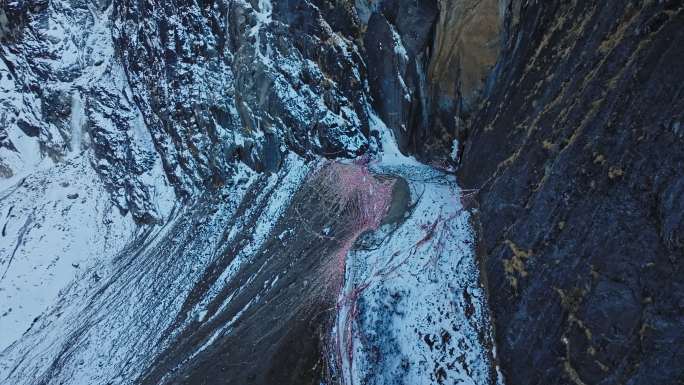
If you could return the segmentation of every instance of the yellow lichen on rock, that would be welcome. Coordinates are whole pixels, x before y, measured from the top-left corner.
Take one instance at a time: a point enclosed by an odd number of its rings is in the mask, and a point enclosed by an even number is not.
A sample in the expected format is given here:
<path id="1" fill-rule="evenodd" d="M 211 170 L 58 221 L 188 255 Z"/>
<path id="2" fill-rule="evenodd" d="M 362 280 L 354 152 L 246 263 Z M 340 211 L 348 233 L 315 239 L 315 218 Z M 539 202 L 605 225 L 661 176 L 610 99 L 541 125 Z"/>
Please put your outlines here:
<path id="1" fill-rule="evenodd" d="M 517 289 L 517 275 L 524 278 L 528 275 L 528 273 L 525 268 L 525 261 L 532 255 L 532 251 L 525 251 L 519 248 L 516 244 L 509 240 L 506 240 L 505 243 L 513 253 L 513 257 L 503 260 L 504 269 L 507 277 L 511 285 L 514 289 Z"/>
<path id="2" fill-rule="evenodd" d="M 619 167 L 610 167 L 609 171 L 608 172 L 608 176 L 611 180 L 620 177 L 624 176 L 625 173 L 623 169 Z"/>

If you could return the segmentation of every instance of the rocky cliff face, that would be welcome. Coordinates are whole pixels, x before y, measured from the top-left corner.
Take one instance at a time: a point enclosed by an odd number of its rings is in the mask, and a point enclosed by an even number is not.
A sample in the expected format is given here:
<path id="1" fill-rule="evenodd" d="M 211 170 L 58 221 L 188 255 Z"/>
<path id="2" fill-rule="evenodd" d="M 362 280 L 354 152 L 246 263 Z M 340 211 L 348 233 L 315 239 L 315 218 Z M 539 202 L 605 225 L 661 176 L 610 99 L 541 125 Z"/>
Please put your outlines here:
<path id="1" fill-rule="evenodd" d="M 313 156 L 352 157 L 365 152 L 369 138 L 366 95 L 363 80 L 365 72 L 361 57 L 353 42 L 358 29 L 348 7 L 326 4 L 323 11 L 313 4 L 226 2 L 206 3 L 90 2 L 66 1 L 49 5 L 45 2 L 14 2 L 6 7 L 3 54 L 6 89 L 3 113 L 8 119 L 2 169 L 5 176 L 19 175 L 33 166 L 14 149 L 20 142 L 41 147 L 33 164 L 46 157 L 56 161 L 91 146 L 99 173 L 111 190 L 121 211 L 131 210 L 139 221 L 151 222 L 161 217 L 150 204 L 151 187 L 144 175 L 154 162 L 152 151 L 157 152 L 167 178 L 180 197 L 189 197 L 204 189 L 221 186 L 232 173 L 237 160 L 259 171 L 277 171 L 286 152 L 293 151 L 309 159 Z M 12 138 L 8 127 L 19 126 L 21 138 Z"/>
<path id="2" fill-rule="evenodd" d="M 183 194 L 199 187 L 223 185 L 236 159 L 257 170 L 273 172 L 278 169 L 286 152 L 291 151 L 308 158 L 317 155 L 333 157 L 352 157 L 362 154 L 368 145 L 369 134 L 364 83 L 365 71 L 360 54 L 353 41 L 359 36 L 359 29 L 348 5 L 329 3 L 295 2 L 172 2 L 116 2 L 113 6 L 115 44 L 120 52 L 139 107 L 162 155 L 168 175 Z"/>
<path id="3" fill-rule="evenodd" d="M 422 159 L 442 162 L 453 160 L 454 142 L 466 128 L 472 111 L 476 110 L 488 75 L 497 60 L 501 45 L 499 41 L 504 18 L 503 4 L 493 0 L 452 0 L 415 2 L 397 1 L 372 2 L 365 14 L 367 27 L 364 43 L 368 65 L 370 90 L 379 114 L 395 132 L 401 149 Z"/>
<path id="4" fill-rule="evenodd" d="M 1 69 L 3 98 L 0 107 L 3 123 L 0 133 L 0 168 L 11 185 L 36 169 L 79 156 L 86 151 L 90 161 L 111 194 L 113 200 L 122 212 L 130 212 L 138 222 L 152 222 L 161 218 L 162 214 L 156 205 L 165 180 L 161 166 L 161 159 L 144 122 L 144 116 L 134 101 L 124 68 L 118 58 L 109 23 L 112 8 L 106 4 L 77 1 L 66 2 L 21 1 L 9 3 L 5 8 L 8 27 L 14 29 L 3 37 Z"/>
<path id="5" fill-rule="evenodd" d="M 478 197 L 482 227 L 482 252 L 495 324 L 502 368 L 510 384 L 633 384 L 680 383 L 684 378 L 682 278 L 684 184 L 682 120 L 683 106 L 684 8 L 680 1 L 642 2 L 512 2 L 507 6 L 502 51 L 481 109 L 474 115 L 468 134 L 460 174 L 465 187 L 480 189 Z"/>
<path id="6" fill-rule="evenodd" d="M 439 148 L 450 148 L 453 154 L 457 154 L 461 146 L 453 142 L 466 129 L 471 113 L 477 109 L 487 76 L 496 62 L 501 46 L 500 42 L 501 28 L 504 21 L 504 14 L 496 0 L 474 0 L 470 1 L 454 0 L 442 0 L 440 4 L 440 16 L 435 26 L 432 55 L 427 72 L 429 100 L 430 104 L 428 125 L 424 127 L 417 140 L 421 145 L 417 150 L 424 155 L 445 157 Z"/>

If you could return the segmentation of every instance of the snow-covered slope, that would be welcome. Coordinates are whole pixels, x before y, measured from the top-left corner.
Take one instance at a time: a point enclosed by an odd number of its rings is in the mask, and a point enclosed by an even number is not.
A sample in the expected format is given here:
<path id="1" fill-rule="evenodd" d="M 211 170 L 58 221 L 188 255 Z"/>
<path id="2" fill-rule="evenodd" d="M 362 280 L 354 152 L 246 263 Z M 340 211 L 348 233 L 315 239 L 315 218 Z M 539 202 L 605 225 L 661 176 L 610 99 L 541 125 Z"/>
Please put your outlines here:
<path id="1" fill-rule="evenodd" d="M 401 154 L 396 143 L 402 129 L 387 128 L 377 113 L 374 84 L 368 80 L 363 40 L 372 39 L 365 26 L 381 9 L 367 4 L 353 5 L 334 1 L 101 1 L 60 0 L 47 2 L 14 2 L 2 11 L 22 17 L 1 25 L 0 113 L 7 118 L 0 128 L 0 240 L 0 384 L 142 384 L 205 383 L 316 384 L 437 384 L 459 381 L 480 385 L 497 382 L 486 304 L 474 255 L 474 237 L 460 191 L 448 169 L 436 169 Z M 389 55 L 418 69 L 425 57 L 411 29 L 390 27 Z M 402 97 L 417 98 L 419 86 L 408 84 Z"/>
<path id="2" fill-rule="evenodd" d="M 345 384 L 420 384 L 448 383 L 483 384 L 502 381 L 494 366 L 491 333 L 484 289 L 481 285 L 474 251 L 475 237 L 470 221 L 472 216 L 463 205 L 466 194 L 459 189 L 452 174 L 417 162 L 414 158 L 405 156 L 398 150 L 392 132 L 373 114 L 371 122 L 381 135 L 382 147 L 376 161 L 371 162 L 373 172 L 399 177 L 407 182 L 409 195 L 408 208 L 395 224 L 387 224 L 375 232 L 365 235 L 347 257 L 346 282 L 340 294 L 334 335 L 341 357 L 341 374 Z"/>
<path id="3" fill-rule="evenodd" d="M 486 384 L 495 380 L 487 312 L 475 262 L 469 216 L 460 203 L 461 193 L 450 176 L 392 151 L 391 135 L 375 117 L 386 146 L 371 163 L 372 172 L 408 181 L 409 208 L 376 231 L 365 233 L 351 250 L 345 247 L 349 223 L 324 204 L 327 225 L 298 216 L 313 205 L 306 186 L 317 186 L 316 172 L 295 155 L 287 159 L 282 170 L 273 176 L 259 175 L 245 167 L 217 198 L 204 197 L 191 206 L 176 209 L 166 224 L 136 229 L 131 221 L 107 210 L 87 210 L 112 215 L 120 222 L 107 221 L 107 230 L 120 232 L 85 246 L 71 241 L 67 235 L 107 234 L 97 227 L 100 217 L 92 217 L 96 225 L 65 229 L 67 237 L 61 242 L 63 253 L 73 258 L 61 270 L 81 272 L 59 275 L 58 284 L 77 276 L 58 297 L 43 297 L 39 305 L 52 303 L 21 339 L 1 353 L 0 377 L 18 384 L 34 382 L 88 384 L 175 383 L 184 375 L 195 377 L 197 362 L 219 360 L 228 340 L 250 342 L 237 325 L 248 323 L 268 329 L 268 317 L 254 315 L 273 312 L 280 300 L 277 294 L 297 282 L 315 282 L 322 272 L 305 268 L 313 259 L 291 259 L 290 253 L 309 248 L 307 239 L 319 241 L 320 264 L 335 264 L 339 249 L 345 251 L 346 276 L 344 285 L 311 297 L 336 304 L 328 340 L 333 375 L 346 383 L 391 383 L 400 377 L 405 384 L 441 383 L 446 379 L 458 379 L 474 384 Z M 20 225 L 13 226 L 18 241 L 32 246 L 21 254 L 39 260 L 41 243 L 23 234 Z M 78 260 L 73 251 L 98 250 L 99 242 L 108 242 L 99 259 L 88 255 Z M 9 269 L 12 282 L 27 278 L 19 273 L 28 260 Z M 58 188 L 50 188 L 51 194 L 69 203 L 69 185 L 61 195 Z M 76 202 L 97 201 L 85 186 Z M 372 184 L 360 184 L 360 193 L 373 195 Z M 229 355 L 224 364 L 241 361 L 244 357 Z M 296 321 L 287 321 L 284 328 L 296 326 Z M 352 163 L 348 167 L 369 167 Z"/>
<path id="4" fill-rule="evenodd" d="M 6 5 L 9 26 L 22 15 L 26 25 L 17 29 L 12 37 L 4 36 L 0 65 L 0 114 L 3 118 L 0 134 L 0 211 L 3 227 L 0 254 L 2 273 L 0 284 L 0 349 L 4 349 L 30 327 L 47 308 L 63 295 L 62 291 L 73 279 L 88 280 L 101 275 L 90 268 L 115 256 L 140 230 L 138 223 L 168 215 L 176 197 L 162 170 L 161 161 L 140 113 L 132 101 L 123 68 L 116 58 L 110 27 L 111 7 L 98 7 L 87 2 L 54 1 L 50 2 L 15 2 Z"/>
<path id="5" fill-rule="evenodd" d="M 134 383 L 161 351 L 168 348 L 178 334 L 195 322 L 212 322 L 206 308 L 230 281 L 243 263 L 247 263 L 264 240 L 307 169 L 299 160 L 291 159 L 280 175 L 265 177 L 244 169 L 237 187 L 226 192 L 221 201 L 214 204 L 204 203 L 176 209 L 165 225 L 140 229 L 129 239 L 107 248 L 103 254 L 111 258 L 89 260 L 90 266 L 83 266 L 85 272 L 56 297 L 46 312 L 34 322 L 22 339 L 1 353 L 0 377 L 17 384 L 31 384 L 39 380 L 46 383 L 95 384 L 118 383 Z M 185 308 L 187 298 L 211 266 L 232 244 L 248 235 L 250 242 L 240 254 L 234 255 L 217 280 L 191 308 Z M 210 338 L 196 349 L 201 350 L 212 343 Z M 227 324 L 215 331 L 220 334 Z"/>
<path id="6" fill-rule="evenodd" d="M 0 268 L 0 351 L 5 348 L 16 339 L 51 305 L 59 298 L 61 290 L 75 278 L 88 280 L 98 276 L 98 272 L 89 270 L 100 261 L 117 253 L 130 241 L 136 227 L 130 216 L 123 217 L 112 203 L 109 195 L 85 157 L 77 157 L 49 168 L 35 172 L 3 191 L 0 196 L 0 215 L 1 219 Z"/>

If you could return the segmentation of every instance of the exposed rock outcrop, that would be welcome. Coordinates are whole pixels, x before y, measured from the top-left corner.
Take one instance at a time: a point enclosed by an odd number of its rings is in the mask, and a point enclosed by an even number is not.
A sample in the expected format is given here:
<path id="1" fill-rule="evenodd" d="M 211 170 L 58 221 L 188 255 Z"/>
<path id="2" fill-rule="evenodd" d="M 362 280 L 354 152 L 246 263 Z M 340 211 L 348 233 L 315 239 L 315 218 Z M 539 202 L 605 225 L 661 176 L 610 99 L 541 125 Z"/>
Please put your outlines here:
<path id="1" fill-rule="evenodd" d="M 379 115 L 393 131 L 402 152 L 413 152 L 416 146 L 412 139 L 412 133 L 428 124 L 427 85 L 425 73 L 430 57 L 429 48 L 431 40 L 432 27 L 438 15 L 437 1 L 430 0 L 425 2 L 401 1 L 382 1 L 375 4 L 376 10 L 368 17 L 364 40 L 364 49 L 368 70 L 368 78 L 373 104 Z"/>
<path id="2" fill-rule="evenodd" d="M 14 27 L 11 39 L 6 39 L 0 47 L 0 90 L 3 96 L 0 105 L 0 172 L 11 184 L 34 171 L 79 155 L 84 151 L 110 192 L 112 199 L 123 213 L 131 212 L 137 221 L 150 223 L 162 219 L 155 200 L 165 179 L 161 165 L 161 161 L 138 107 L 135 103 L 121 63 L 116 55 L 110 27 L 112 8 L 107 3 L 95 4 L 75 0 L 70 2 L 14 1 L 2 7 L 6 14 L 13 12 L 13 19 L 7 19 Z"/>
<path id="3" fill-rule="evenodd" d="M 363 79 L 365 72 L 360 55 L 352 41 L 358 37 L 358 27 L 347 6 L 328 1 L 314 2 L 227 1 L 193 2 L 170 1 L 150 2 L 125 1 L 115 4 L 115 40 L 134 92 L 134 97 L 162 155 L 166 172 L 184 196 L 200 188 L 222 185 L 238 159 L 257 170 L 273 172 L 279 168 L 285 153 L 291 150 L 303 156 L 351 157 L 362 154 L 368 145 L 368 127 Z"/>
<path id="4" fill-rule="evenodd" d="M 610 2 L 512 2 L 506 8 L 503 51 L 481 109 L 473 118 L 459 175 L 467 187 L 479 189 L 484 257 L 502 369 L 509 384 L 672 384 L 684 381 L 684 307 L 683 261 L 684 149 L 682 136 L 684 35 L 684 7 L 680 1 Z"/>
<path id="5" fill-rule="evenodd" d="M 95 4 L 76 0 L 49 3 L 43 1 L 3 3 L 0 21 L 3 45 L 0 51 L 0 85 L 5 96 L 0 103 L 0 174 L 6 177 L 25 175 L 45 160 L 57 162 L 86 148 L 94 148 L 92 161 L 122 212 L 131 211 L 141 223 L 159 221 L 161 216 L 151 202 L 159 166 L 180 197 L 187 199 L 224 184 L 240 161 L 259 171 L 277 172 L 286 153 L 292 150 L 302 156 L 353 157 L 364 153 L 369 144 L 365 66 L 354 40 L 360 38 L 359 23 L 352 6 L 334 2 L 211 1 L 173 2 L 102 1 Z"/>

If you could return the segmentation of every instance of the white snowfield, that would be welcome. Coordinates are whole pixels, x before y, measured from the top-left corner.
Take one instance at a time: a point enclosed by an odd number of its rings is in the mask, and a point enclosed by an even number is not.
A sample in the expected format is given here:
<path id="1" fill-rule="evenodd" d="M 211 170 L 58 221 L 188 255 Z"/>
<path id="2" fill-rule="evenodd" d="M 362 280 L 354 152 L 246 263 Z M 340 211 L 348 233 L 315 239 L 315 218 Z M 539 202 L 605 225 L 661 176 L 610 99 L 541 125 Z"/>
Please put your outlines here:
<path id="1" fill-rule="evenodd" d="M 131 240 L 135 226 L 130 216 L 124 218 L 114 206 L 94 170 L 82 156 L 45 170 L 38 171 L 0 193 L 0 311 L 0 352 L 21 336 L 36 318 L 59 298 L 60 291 L 76 278 L 89 280 L 104 273 L 90 270 L 95 262 L 118 252 Z"/>

